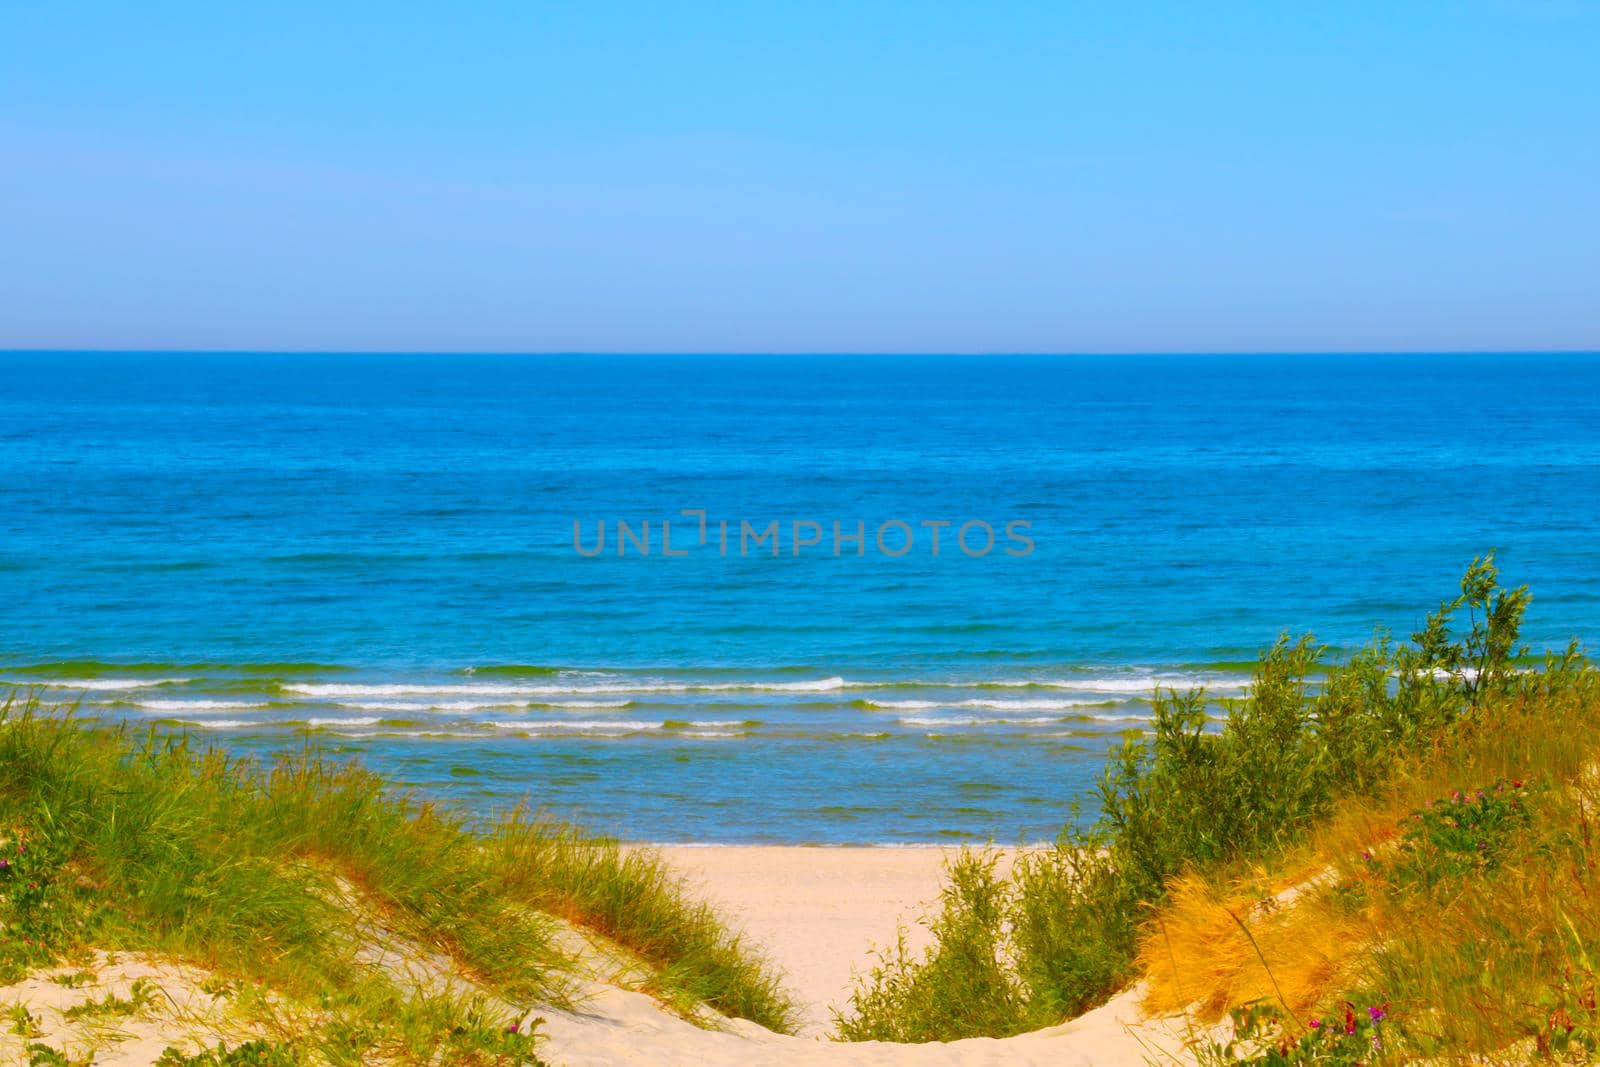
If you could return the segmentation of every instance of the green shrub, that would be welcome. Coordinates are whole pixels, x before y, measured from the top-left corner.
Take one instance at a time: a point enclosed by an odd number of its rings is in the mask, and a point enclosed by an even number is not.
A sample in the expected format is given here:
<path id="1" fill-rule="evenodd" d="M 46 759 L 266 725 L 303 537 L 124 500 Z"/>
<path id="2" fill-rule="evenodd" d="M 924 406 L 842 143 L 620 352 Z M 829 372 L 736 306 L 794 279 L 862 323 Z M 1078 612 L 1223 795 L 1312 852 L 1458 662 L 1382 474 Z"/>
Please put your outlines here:
<path id="1" fill-rule="evenodd" d="M 1235 1064 L 1264 1067 L 1361 1067 L 1380 1057 L 1385 1049 L 1388 1004 L 1374 1004 L 1362 1009 L 1346 1001 L 1340 1018 L 1313 1018 L 1303 1025 L 1285 1019 L 1281 1011 L 1270 1005 L 1257 1004 L 1233 1014 L 1233 1034 L 1227 1041 L 1213 1043 L 1199 1052 L 1201 1067 L 1227 1067 Z"/>
<path id="2" fill-rule="evenodd" d="M 291 1046 L 256 1040 L 231 1048 L 224 1042 L 209 1050 L 205 1050 L 193 1055 L 185 1055 L 178 1048 L 168 1047 L 155 1062 L 155 1067 L 299 1067 L 303 1060 Z"/>
<path id="3" fill-rule="evenodd" d="M 1572 685 L 1585 666 L 1575 647 L 1531 675 L 1517 672 L 1518 632 L 1530 598 L 1525 588 L 1502 590 L 1492 553 L 1473 560 L 1462 580 L 1460 594 L 1434 611 L 1409 645 L 1397 645 L 1384 633 L 1341 663 L 1329 664 L 1313 637 L 1281 638 L 1261 655 L 1245 698 L 1215 702 L 1202 690 L 1154 692 L 1148 733 L 1130 738 L 1112 754 L 1096 788 L 1101 814 L 1085 827 L 1074 817 L 1053 849 L 1018 862 L 998 910 L 980 911 L 961 892 L 946 892 L 934 934 L 976 944 L 975 922 L 993 922 L 987 936 L 1000 948 L 1000 978 L 944 965 L 941 940 L 924 956 L 891 955 L 858 986 L 838 1024 L 845 1035 L 896 1034 L 907 1041 L 1003 1035 L 1058 1022 L 1103 1000 L 1130 979 L 1140 923 L 1164 897 L 1169 881 L 1187 869 L 1213 870 L 1272 856 L 1292 845 L 1343 795 L 1373 789 L 1402 761 L 1487 702 L 1534 689 Z M 950 1004 L 986 1001 L 939 1019 L 925 1003 L 929 987 L 937 986 Z"/>
<path id="4" fill-rule="evenodd" d="M 1515 835 L 1528 827 L 1529 815 L 1522 798 L 1524 782 L 1498 783 L 1489 789 L 1458 790 L 1414 813 L 1406 826 L 1388 878 L 1399 884 L 1432 888 L 1443 881 L 1492 870 L 1499 865 L 1515 841 Z"/>
<path id="5" fill-rule="evenodd" d="M 948 867 L 949 879 L 942 892 L 942 907 L 932 928 L 933 944 L 921 959 L 912 959 L 902 930 L 894 948 L 886 952 L 857 995 L 854 1017 L 835 1016 L 839 1035 L 846 1040 L 916 1041 L 956 1039 L 975 1032 L 1001 1034 L 1009 1032 L 1020 1015 L 1021 990 L 1002 962 L 1003 923 L 1007 912 L 1009 887 L 995 877 L 996 856 L 963 851 Z"/>

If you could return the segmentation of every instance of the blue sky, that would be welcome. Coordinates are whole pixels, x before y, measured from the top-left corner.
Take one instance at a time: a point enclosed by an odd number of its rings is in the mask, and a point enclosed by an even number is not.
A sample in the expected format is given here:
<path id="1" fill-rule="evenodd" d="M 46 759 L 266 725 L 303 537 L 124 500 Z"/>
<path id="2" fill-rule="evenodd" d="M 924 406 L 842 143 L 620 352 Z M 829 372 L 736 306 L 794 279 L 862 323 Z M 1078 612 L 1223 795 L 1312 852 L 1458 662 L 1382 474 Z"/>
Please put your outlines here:
<path id="1" fill-rule="evenodd" d="M 0 347 L 75 347 L 553 351 L 1228 351 L 1600 348 L 1600 0 L 1393 1 L 1384 3 L 573 4 L 7 4 L 0 29 Z"/>

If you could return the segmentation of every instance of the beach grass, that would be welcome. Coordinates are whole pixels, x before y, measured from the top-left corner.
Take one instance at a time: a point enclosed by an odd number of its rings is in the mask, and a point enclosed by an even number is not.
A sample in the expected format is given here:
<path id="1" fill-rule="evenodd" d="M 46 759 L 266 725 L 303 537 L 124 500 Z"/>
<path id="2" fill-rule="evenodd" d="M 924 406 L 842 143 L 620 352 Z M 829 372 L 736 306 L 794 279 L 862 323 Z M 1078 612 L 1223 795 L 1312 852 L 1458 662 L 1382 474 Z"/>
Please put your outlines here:
<path id="1" fill-rule="evenodd" d="M 840 1039 L 916 1042 L 1007 1036 L 1065 1021 L 1139 981 L 1147 1011 L 1182 1014 L 1202 1062 L 1280 1064 L 1549 1057 L 1583 1063 L 1600 1054 L 1600 675 L 1575 646 L 1533 662 L 1517 639 L 1528 591 L 1501 587 L 1492 556 L 1475 560 L 1453 596 L 1405 643 L 1384 635 L 1334 663 L 1312 638 L 1281 638 L 1262 653 L 1244 697 L 1218 702 L 1202 691 L 1156 691 L 1150 728 L 1114 751 L 1098 784 L 1099 814 L 1071 820 L 1054 847 L 1024 851 L 1002 876 L 996 853 L 970 849 L 951 862 L 926 951 L 911 952 L 904 938 L 880 955 L 835 1020 Z M 197 967 L 250 1025 L 234 1043 L 195 1042 L 171 1052 L 170 1064 L 537 1063 L 538 1026 L 519 1025 L 536 1006 L 563 1007 L 592 970 L 593 944 L 573 945 L 573 929 L 628 956 L 635 986 L 695 1020 L 707 1009 L 785 1032 L 796 1015 L 774 974 L 652 850 L 619 845 L 522 809 L 481 825 L 309 750 L 265 764 L 195 745 L 189 736 L 91 724 L 26 697 L 0 707 L 0 985 L 49 970 L 60 986 L 75 986 L 112 952 Z M 137 981 L 80 998 L 73 1021 L 109 1025 L 148 1010 L 152 988 Z M 7 1017 L 35 1063 L 69 1062 L 20 1001 Z"/>
<path id="2" fill-rule="evenodd" d="M 793 1010 L 771 972 L 703 906 L 691 903 L 659 859 L 518 812 L 481 831 L 452 811 L 395 790 L 357 765 L 330 763 L 310 751 L 265 765 L 194 745 L 188 736 L 76 723 L 68 709 L 47 708 L 26 697 L 0 708 L 0 978 L 7 983 L 44 967 L 85 958 L 92 950 L 142 953 L 194 964 L 250 993 L 272 1038 L 328 1063 L 423 1062 L 446 1048 L 458 1063 L 524 1062 L 532 1058 L 527 1034 L 509 1032 L 531 1006 L 567 1004 L 581 963 L 560 936 L 563 922 L 598 933 L 644 963 L 650 990 L 687 1011 L 698 1005 L 786 1030 Z"/>
<path id="3" fill-rule="evenodd" d="M 1337 1056 L 1444 1062 L 1592 1062 L 1600 1052 L 1600 1012 L 1595 1008 L 1600 971 L 1600 764 L 1600 676 L 1585 670 L 1533 682 L 1522 692 L 1495 700 L 1396 772 L 1375 794 L 1346 796 L 1300 845 L 1252 871 L 1190 872 L 1143 931 L 1140 961 L 1155 1011 L 1185 1006 L 1205 1017 L 1234 1016 L 1248 1039 L 1211 1046 L 1210 1062 L 1346 1062 Z M 1262 909 L 1260 901 L 1294 886 L 1291 905 Z"/>
<path id="4" fill-rule="evenodd" d="M 1312 638 L 1282 638 L 1262 654 L 1248 691 L 1216 717 L 1204 691 L 1154 693 L 1152 729 L 1115 751 L 1098 785 L 1101 812 L 1092 822 L 1071 821 L 1055 847 L 1024 856 L 1004 882 L 981 876 L 988 867 L 976 854 L 955 861 L 926 952 L 889 952 L 862 980 L 835 1023 L 842 1038 L 917 1041 L 1014 1034 L 1062 1022 L 1145 976 L 1153 979 L 1152 1008 L 1220 1012 L 1268 997 L 1291 1013 L 1328 995 L 1329 983 L 1376 941 L 1351 931 L 1352 916 L 1327 912 L 1323 895 L 1312 893 L 1290 923 L 1261 932 L 1286 965 L 1268 976 L 1252 931 L 1234 920 L 1262 904 L 1276 914 L 1275 894 L 1316 876 L 1323 866 L 1311 844 L 1351 819 L 1384 822 L 1443 781 L 1562 780 L 1600 748 L 1600 740 L 1568 725 L 1600 714 L 1595 673 L 1574 647 L 1527 670 L 1518 634 L 1529 593 L 1500 586 L 1492 554 L 1473 561 L 1456 596 L 1440 605 L 1408 643 L 1379 634 L 1368 647 L 1334 664 Z M 1550 833 L 1567 836 L 1588 825 L 1579 810 L 1548 812 Z M 1461 763 L 1476 742 L 1499 761 L 1473 771 Z M 1470 992 L 1444 997 L 1442 989 L 1426 1010 L 1465 1009 Z M 1436 944 L 1419 917 L 1414 951 Z M 1402 938 L 1379 957 L 1400 968 Z M 1562 972 L 1545 965 L 1538 973 L 1548 985 Z M 1242 987 L 1231 976 L 1262 971 Z M 1574 945 L 1600 945 L 1568 930 Z M 949 1009 L 982 1001 L 988 1010 Z"/>

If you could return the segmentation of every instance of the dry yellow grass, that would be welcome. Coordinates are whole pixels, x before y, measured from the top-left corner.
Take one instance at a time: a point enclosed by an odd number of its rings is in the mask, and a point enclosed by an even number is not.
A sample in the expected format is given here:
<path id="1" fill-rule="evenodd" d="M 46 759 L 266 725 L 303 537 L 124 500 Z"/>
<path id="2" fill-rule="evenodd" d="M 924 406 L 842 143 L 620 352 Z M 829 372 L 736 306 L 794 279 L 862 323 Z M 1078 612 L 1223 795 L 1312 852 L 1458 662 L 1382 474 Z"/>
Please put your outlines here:
<path id="1" fill-rule="evenodd" d="M 1330 900 L 1330 880 L 1314 871 L 1309 878 L 1282 888 L 1283 881 L 1260 872 L 1222 887 L 1192 873 L 1175 880 L 1168 903 L 1144 926 L 1138 962 L 1147 980 L 1146 1010 L 1163 1013 L 1187 1009 L 1202 1022 L 1215 1022 L 1236 1007 L 1258 1000 L 1279 1003 L 1297 1017 L 1326 996 L 1360 955 L 1375 925 L 1367 915 L 1352 915 Z"/>
<path id="2" fill-rule="evenodd" d="M 1592 684 L 1566 693 L 1526 693 L 1495 704 L 1442 742 L 1406 761 L 1381 795 L 1345 797 L 1298 848 L 1250 872 L 1187 873 L 1170 883 L 1170 897 L 1142 926 L 1138 962 L 1147 983 L 1146 1009 L 1157 1013 L 1186 1009 L 1208 1023 L 1254 1001 L 1276 1004 L 1301 1021 L 1362 988 L 1383 991 L 1406 1016 L 1412 1040 L 1445 1062 L 1527 1048 L 1549 1051 L 1556 1037 L 1579 1032 L 1594 1018 L 1600 936 L 1600 866 L 1594 856 L 1600 797 L 1595 760 L 1600 748 L 1600 707 Z M 1454 791 L 1525 779 L 1546 787 L 1531 798 L 1534 823 L 1503 868 L 1441 896 L 1404 891 L 1385 883 L 1381 870 L 1411 813 Z"/>
<path id="3" fill-rule="evenodd" d="M 1521 753 L 1487 738 L 1508 736 L 1504 730 L 1471 731 L 1447 753 L 1435 753 L 1400 771 L 1382 796 L 1346 798 L 1315 830 L 1305 845 L 1242 876 L 1186 874 L 1172 882 L 1169 899 L 1142 927 L 1138 962 L 1149 986 L 1145 1006 L 1154 1013 L 1189 1009 L 1202 1021 L 1213 1022 L 1255 1001 L 1273 1002 L 1300 1018 L 1346 985 L 1373 947 L 1388 940 L 1398 916 L 1384 912 L 1381 894 L 1369 894 L 1357 910 L 1332 898 L 1336 886 L 1350 887 L 1367 879 L 1360 856 L 1381 854 L 1399 836 L 1401 823 L 1409 813 L 1460 784 L 1464 768 L 1486 780 L 1508 776 L 1520 766 Z M 1525 711 L 1523 703 L 1499 709 L 1498 727 Z"/>

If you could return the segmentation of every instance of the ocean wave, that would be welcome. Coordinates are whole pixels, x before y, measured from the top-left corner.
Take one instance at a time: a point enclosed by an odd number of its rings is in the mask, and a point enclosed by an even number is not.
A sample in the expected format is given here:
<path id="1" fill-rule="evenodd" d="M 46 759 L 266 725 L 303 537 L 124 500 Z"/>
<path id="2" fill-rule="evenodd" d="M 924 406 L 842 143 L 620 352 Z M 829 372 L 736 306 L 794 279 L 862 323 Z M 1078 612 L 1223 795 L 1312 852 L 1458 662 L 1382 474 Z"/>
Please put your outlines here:
<path id="1" fill-rule="evenodd" d="M 511 720 L 507 721 L 486 721 L 481 724 L 499 729 L 535 732 L 580 732 L 584 733 L 605 731 L 622 732 L 634 732 L 663 729 L 665 723 L 657 721 L 627 720 L 575 720 L 561 721 L 539 720 Z"/>
<path id="2" fill-rule="evenodd" d="M 465 684 L 289 684 L 282 687 L 285 692 L 312 698 L 344 698 L 426 696 L 495 697 L 583 696 L 593 694 L 741 691 L 766 692 L 818 692 L 835 690 L 864 683 L 849 683 L 839 676 L 799 682 L 718 682 L 686 683 L 659 681 L 612 682 L 578 685 L 508 685 L 469 683 Z"/>
<path id="3" fill-rule="evenodd" d="M 1117 703 L 1100 700 L 1070 699 L 1063 700 L 1037 699 L 1006 700 L 1002 699 L 971 699 L 961 701 L 954 706 L 965 708 L 981 708 L 997 710 L 1068 710 L 1076 708 L 1104 706 L 1108 703 Z"/>
<path id="4" fill-rule="evenodd" d="M 5 674 L 56 675 L 71 679 L 124 675 L 128 672 L 175 674 L 188 674 L 214 672 L 229 672 L 239 674 L 275 676 L 285 674 L 325 674 L 347 671 L 352 668 L 334 664 L 297 662 L 253 663 L 194 662 L 138 662 L 116 663 L 98 660 L 61 660 L 17 665 L 0 668 Z"/>
<path id="5" fill-rule="evenodd" d="M 350 718 L 311 718 L 307 720 L 307 724 L 314 727 L 339 726 L 370 726 L 380 724 L 383 720 L 378 717 L 354 717 Z"/>
<path id="6" fill-rule="evenodd" d="M 847 679 L 839 676 L 793 681 L 770 680 L 678 681 L 659 678 L 622 678 L 601 672 L 570 671 L 571 675 L 597 678 L 593 681 L 547 682 L 519 682 L 287 683 L 281 686 L 283 692 L 305 698 L 339 700 L 410 698 L 459 699 L 574 697 L 662 693 L 750 692 L 755 693 L 819 693 L 845 690 L 1040 689 L 1090 693 L 1147 695 L 1157 687 L 1179 689 L 1202 687 L 1223 691 L 1242 691 L 1249 683 L 1249 678 L 1165 673 L 1144 675 L 1108 674 L 1081 677 L 911 680 L 897 679 Z"/>
<path id="7" fill-rule="evenodd" d="M 219 719 L 209 720 L 178 720 L 185 725 L 209 729 L 232 729 L 267 725 L 261 721 L 253 720 Z"/>
<path id="8" fill-rule="evenodd" d="M 92 678 L 88 679 L 54 679 L 21 683 L 5 683 L 47 688 L 92 691 L 122 691 L 185 684 L 192 679 L 185 678 L 131 679 L 119 678 Z"/>
<path id="9" fill-rule="evenodd" d="M 966 699 L 948 702 L 917 700 L 894 701 L 890 700 L 862 700 L 854 703 L 865 708 L 884 710 L 923 710 L 943 707 L 958 708 L 979 708 L 1004 711 L 1045 710 L 1068 710 L 1076 708 L 1104 706 L 1123 702 L 1088 699 Z"/>
<path id="10" fill-rule="evenodd" d="M 1061 718 L 1052 716 L 1018 718 L 1012 717 L 912 717 L 897 718 L 898 723 L 913 726 L 966 726 L 1009 725 L 1033 725 L 1056 724 L 1061 722 Z"/>
<path id="11" fill-rule="evenodd" d="M 539 708 L 560 710 L 622 709 L 634 703 L 628 700 L 604 701 L 519 701 L 487 700 L 486 701 L 336 701 L 333 706 L 354 710 L 406 712 L 437 711 L 455 713 L 467 713 L 485 710 Z"/>
<path id="12" fill-rule="evenodd" d="M 485 735 L 463 731 L 433 730 L 387 730 L 374 733 L 354 733 L 334 730 L 329 732 L 331 736 L 347 738 L 352 740 L 371 741 L 374 737 L 391 738 L 420 739 L 426 738 L 480 739 Z"/>
<path id="13" fill-rule="evenodd" d="M 255 710 L 270 707 L 269 703 L 211 700 L 147 700 L 134 702 L 130 705 L 143 710 L 161 712 L 191 712 L 233 710 Z"/>
<path id="14" fill-rule="evenodd" d="M 462 668 L 459 673 L 466 675 L 508 676 L 513 677 L 524 676 L 528 677 L 557 675 L 563 672 L 563 668 L 536 665 L 501 664 L 499 665 L 479 665 Z"/>
<path id="15" fill-rule="evenodd" d="M 1202 687 L 1212 690 L 1241 691 L 1249 685 L 1249 679 L 1187 675 L 1152 675 L 1135 677 L 1119 676 L 1094 676 L 1096 677 L 989 681 L 972 684 L 970 688 L 1037 688 L 1104 693 L 1149 694 L 1157 688 L 1183 690 Z"/>

